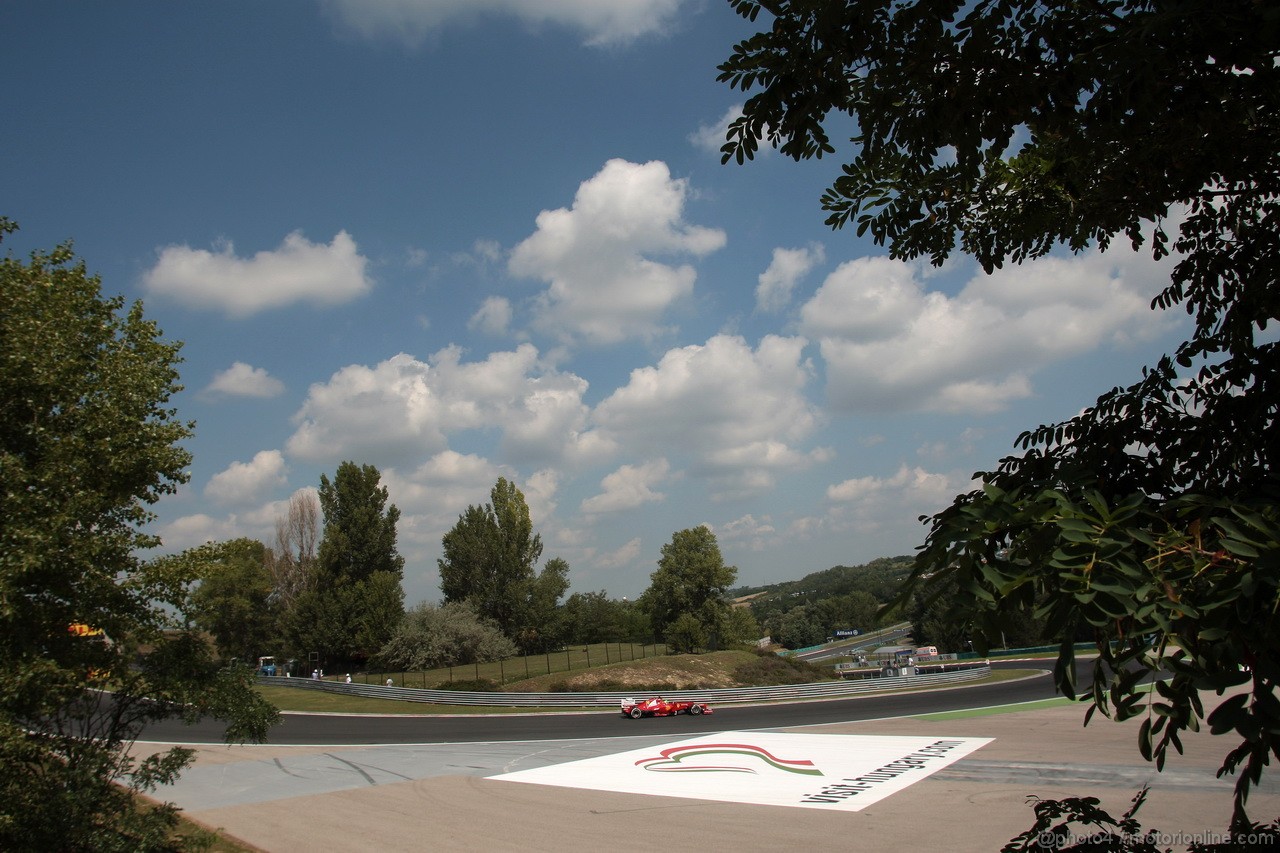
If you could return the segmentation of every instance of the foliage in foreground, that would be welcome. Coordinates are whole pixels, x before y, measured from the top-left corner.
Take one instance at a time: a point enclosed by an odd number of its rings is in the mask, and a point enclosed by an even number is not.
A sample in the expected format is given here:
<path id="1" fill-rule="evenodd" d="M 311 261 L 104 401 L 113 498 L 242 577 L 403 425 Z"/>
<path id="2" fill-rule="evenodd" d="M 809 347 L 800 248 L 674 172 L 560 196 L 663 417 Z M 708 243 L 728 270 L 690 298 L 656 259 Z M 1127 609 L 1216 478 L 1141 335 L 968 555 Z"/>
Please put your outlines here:
<path id="1" fill-rule="evenodd" d="M 0 258 L 0 850 L 140 851 L 173 849 L 175 808 L 139 808 L 135 795 L 171 781 L 190 760 L 191 751 L 179 748 L 137 761 L 127 749 L 148 721 L 209 715 L 228 721 L 227 741 L 262 740 L 277 712 L 254 692 L 247 673 L 219 668 L 185 621 L 188 584 L 195 579 L 165 564 L 141 562 L 134 554 L 160 543 L 139 530 L 152 516 L 146 507 L 185 482 L 189 455 L 180 445 L 192 430 L 167 405 L 177 386 L 178 345 L 163 341 L 138 304 L 124 310 L 123 300 L 102 298 L 98 281 L 65 245 L 23 261 Z M 0 217 L 0 238 L 17 227 Z"/>
<path id="2" fill-rule="evenodd" d="M 1151 307 L 1186 310 L 1194 324 L 1189 338 L 1130 385 L 1106 393 L 1077 417 L 1023 433 L 1018 450 L 934 518 L 902 601 L 954 586 L 981 643 L 996 636 L 1008 616 L 1029 611 L 1063 641 L 1056 671 L 1058 688 L 1074 698 L 1072 637 L 1088 632 L 1103 659 L 1086 694 L 1094 711 L 1122 718 L 1144 715 L 1138 748 L 1159 766 L 1205 718 L 1198 692 L 1246 686 L 1207 717 L 1213 732 L 1236 736 L 1219 773 L 1237 775 L 1231 826 L 1247 827 L 1246 797 L 1272 759 L 1280 756 L 1280 558 L 1280 424 L 1280 345 L 1268 329 L 1280 314 L 1280 6 L 1248 0 L 1126 0 L 1049 4 L 1026 0 L 902 3 L 892 0 L 728 0 L 744 18 L 773 14 L 772 27 L 736 45 L 719 78 L 744 91 L 759 87 L 729 130 L 724 159 L 749 160 L 765 139 L 796 160 L 835 153 L 823 125 L 830 112 L 845 113 L 857 123 L 856 153 L 822 199 L 833 228 L 853 223 L 899 258 L 943 262 L 959 247 L 987 271 L 1046 255 L 1060 245 L 1078 251 L 1122 238 L 1174 262 L 1171 280 Z M 1148 696 L 1136 690 L 1143 678 L 1162 668 L 1173 675 Z"/>
<path id="3" fill-rule="evenodd" d="M 1076 797 L 1053 800 L 1028 797 L 1036 816 L 1034 824 L 1003 847 L 1001 853 L 1134 853 L 1169 853 L 1173 849 L 1165 845 L 1168 839 L 1175 837 L 1188 853 L 1228 853 L 1280 848 L 1280 822 L 1265 825 L 1246 823 L 1224 833 L 1203 833 L 1189 839 L 1143 827 L 1135 816 L 1146 799 L 1148 789 L 1144 786 L 1131 801 L 1131 805 L 1118 820 L 1101 807 L 1097 797 Z"/>

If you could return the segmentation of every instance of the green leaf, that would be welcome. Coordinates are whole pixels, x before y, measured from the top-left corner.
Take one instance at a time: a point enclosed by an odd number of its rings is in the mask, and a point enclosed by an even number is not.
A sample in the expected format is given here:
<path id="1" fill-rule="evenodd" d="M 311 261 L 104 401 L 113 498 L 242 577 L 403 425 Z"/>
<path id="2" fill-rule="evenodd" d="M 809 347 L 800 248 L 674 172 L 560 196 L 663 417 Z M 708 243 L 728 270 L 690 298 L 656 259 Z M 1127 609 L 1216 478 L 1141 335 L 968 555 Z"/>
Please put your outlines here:
<path id="1" fill-rule="evenodd" d="M 1073 533 L 1082 535 L 1080 539 L 1073 541 L 1090 541 L 1099 534 L 1099 530 L 1093 525 L 1082 519 L 1069 517 L 1065 517 L 1055 520 L 1056 524 L 1064 534 Z"/>

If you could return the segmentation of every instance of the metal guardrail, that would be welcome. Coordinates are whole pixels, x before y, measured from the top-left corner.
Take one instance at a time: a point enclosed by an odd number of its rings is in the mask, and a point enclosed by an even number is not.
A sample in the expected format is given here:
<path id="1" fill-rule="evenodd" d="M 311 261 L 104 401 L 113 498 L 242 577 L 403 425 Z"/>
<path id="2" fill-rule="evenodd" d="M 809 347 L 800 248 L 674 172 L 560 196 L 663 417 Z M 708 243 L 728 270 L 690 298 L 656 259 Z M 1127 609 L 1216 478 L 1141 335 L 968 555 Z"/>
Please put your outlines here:
<path id="1" fill-rule="evenodd" d="M 471 706 L 573 708 L 617 706 L 623 698 L 658 693 L 667 698 L 684 698 L 716 703 L 740 703 L 781 700 L 835 698 L 909 687 L 938 686 L 979 679 L 990 674 L 990 665 L 984 661 L 946 672 L 893 677 L 878 677 L 787 686 L 693 690 L 638 691 L 583 693 L 513 693 L 477 692 L 391 687 L 300 678 L 258 677 L 257 683 L 341 694 L 438 704 Z"/>
<path id="2" fill-rule="evenodd" d="M 1056 645 L 1046 645 L 1042 646 L 1001 649 L 989 649 L 986 655 L 980 655 L 976 652 L 960 652 L 957 657 L 961 660 L 970 660 L 978 658 L 1003 657 L 1026 655 L 1035 655 L 1048 653 L 1057 654 L 1060 647 Z M 1078 652 L 1096 651 L 1096 645 L 1092 642 L 1077 642 L 1072 647 Z"/>

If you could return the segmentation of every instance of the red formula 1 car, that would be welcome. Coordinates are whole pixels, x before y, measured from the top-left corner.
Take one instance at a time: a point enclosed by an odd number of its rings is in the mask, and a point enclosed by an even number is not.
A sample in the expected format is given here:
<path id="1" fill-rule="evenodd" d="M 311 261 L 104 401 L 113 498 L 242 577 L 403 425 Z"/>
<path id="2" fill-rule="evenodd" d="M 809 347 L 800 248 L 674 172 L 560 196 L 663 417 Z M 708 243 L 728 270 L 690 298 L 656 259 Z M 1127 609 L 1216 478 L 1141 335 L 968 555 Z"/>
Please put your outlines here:
<path id="1" fill-rule="evenodd" d="M 688 700 L 666 700 L 661 697 L 654 697 L 640 700 L 626 698 L 621 700 L 621 715 L 636 719 L 646 716 L 671 716 L 684 713 L 696 716 L 704 714 L 711 714 L 712 710 L 707 704 Z"/>

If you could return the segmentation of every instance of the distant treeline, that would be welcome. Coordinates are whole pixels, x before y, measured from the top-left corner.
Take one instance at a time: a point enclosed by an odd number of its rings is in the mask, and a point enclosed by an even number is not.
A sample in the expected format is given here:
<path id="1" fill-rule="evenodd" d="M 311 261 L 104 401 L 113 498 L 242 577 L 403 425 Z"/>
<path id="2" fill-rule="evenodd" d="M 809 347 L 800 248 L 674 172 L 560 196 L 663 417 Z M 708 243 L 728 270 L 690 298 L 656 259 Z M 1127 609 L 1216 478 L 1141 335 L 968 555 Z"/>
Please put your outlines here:
<path id="1" fill-rule="evenodd" d="M 839 629 L 856 630 L 863 633 L 904 618 L 902 614 L 890 614 L 881 619 L 878 611 L 895 596 L 910 571 L 914 560 L 910 555 L 876 559 L 864 565 L 835 567 L 812 573 L 798 580 L 762 586 L 745 586 L 731 589 L 728 594 L 731 599 L 749 607 L 763 631 L 776 642 L 788 648 L 800 648 L 823 642 Z"/>

